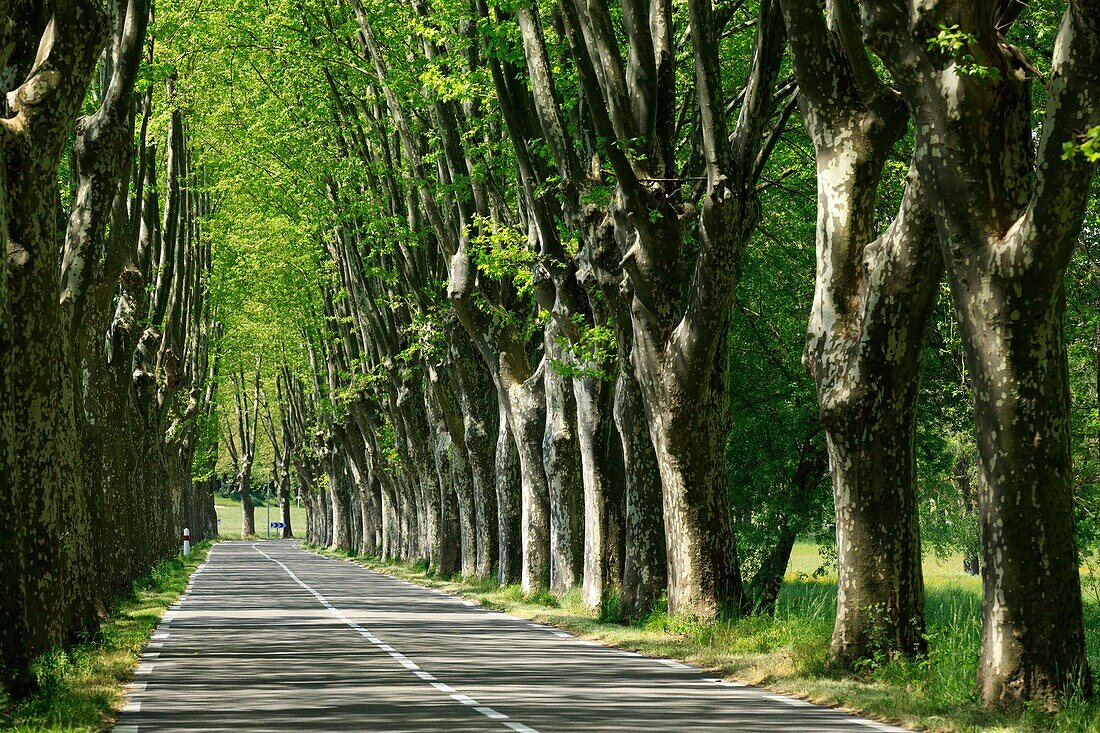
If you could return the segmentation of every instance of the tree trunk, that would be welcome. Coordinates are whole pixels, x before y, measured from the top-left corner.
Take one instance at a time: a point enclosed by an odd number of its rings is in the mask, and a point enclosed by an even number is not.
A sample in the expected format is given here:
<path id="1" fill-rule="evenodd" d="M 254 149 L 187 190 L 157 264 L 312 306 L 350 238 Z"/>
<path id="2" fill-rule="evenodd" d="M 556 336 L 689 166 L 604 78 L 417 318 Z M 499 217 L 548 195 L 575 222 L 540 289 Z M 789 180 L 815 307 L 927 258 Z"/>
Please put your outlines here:
<path id="1" fill-rule="evenodd" d="M 1022 286 L 1022 293 L 996 289 L 980 300 L 958 294 L 970 372 L 973 378 L 980 464 L 979 485 L 983 547 L 983 637 L 979 680 L 984 700 L 1001 703 L 1034 698 L 1054 707 L 1062 690 L 1088 690 L 1089 673 L 1084 652 L 1084 633 L 1076 535 L 1073 512 L 1073 476 L 1070 457 L 1069 384 L 1063 322 L 1065 299 L 1062 280 L 1058 277 L 1051 292 Z"/>
<path id="2" fill-rule="evenodd" d="M 550 511 L 550 590 L 559 596 L 577 584 L 583 571 L 586 534 L 583 526 L 585 491 L 582 475 L 582 460 L 577 435 L 577 405 L 570 379 L 556 371 L 554 360 L 565 364 L 566 356 L 558 341 L 561 336 L 552 319 L 545 329 L 545 353 L 550 361 L 543 369 L 545 402 L 545 430 L 542 443 L 543 461 Z"/>
<path id="3" fill-rule="evenodd" d="M 255 535 L 255 509 L 250 492 L 251 488 L 251 479 L 252 459 L 242 460 L 238 476 L 238 490 L 240 494 L 242 509 L 242 539 L 247 539 Z"/>
<path id="4" fill-rule="evenodd" d="M 542 453 L 542 439 L 545 429 L 545 397 L 542 371 L 543 366 L 523 382 L 510 381 L 507 387 L 508 415 L 518 456 L 521 494 L 520 538 L 522 551 L 520 584 L 524 593 L 533 593 L 548 587 L 550 572 L 550 547 L 549 494 Z"/>
<path id="5" fill-rule="evenodd" d="M 669 612 L 712 618 L 723 612 L 740 613 L 743 596 L 739 566 L 734 538 L 725 464 L 725 443 L 728 408 L 725 337 L 720 338 L 709 374 L 702 381 L 682 372 L 677 359 L 666 355 L 636 322 L 634 360 L 661 479 L 668 572 L 668 594 Z"/>
<path id="6" fill-rule="evenodd" d="M 667 576 L 662 490 L 656 456 L 646 422 L 645 412 L 637 380 L 628 362 L 620 367 L 613 407 L 613 413 L 623 450 L 626 483 L 625 530 L 625 564 L 620 612 L 626 620 L 639 618 L 650 612 L 666 588 Z"/>
<path id="7" fill-rule="evenodd" d="M 498 577 L 501 585 L 510 585 L 520 581 L 522 571 L 521 522 L 521 485 L 518 453 L 507 418 L 507 395 L 502 395 L 498 398 L 499 416 L 495 457 L 495 484 L 498 532 Z"/>
<path id="8" fill-rule="evenodd" d="M 291 484 L 288 461 L 285 456 L 280 459 L 277 467 L 278 477 L 278 485 L 279 521 L 284 525 L 280 530 L 279 536 L 283 539 L 293 538 L 293 533 L 291 519 Z"/>
<path id="9" fill-rule="evenodd" d="M 971 460 L 965 455 L 957 459 L 954 467 L 953 478 L 959 494 L 959 504 L 960 510 L 964 517 L 972 517 L 978 511 L 978 499 L 973 486 L 970 473 L 971 467 Z M 971 541 L 967 541 L 963 551 L 963 570 L 967 575 L 976 576 L 980 574 L 980 543 L 978 537 L 974 537 Z"/>
<path id="10" fill-rule="evenodd" d="M 614 384 L 593 376 L 578 376 L 572 379 L 577 408 L 577 424 L 583 476 L 584 508 L 582 601 L 588 608 L 599 608 L 606 592 L 618 586 L 622 580 L 618 562 L 623 534 L 620 527 L 623 517 L 621 502 L 624 497 L 615 487 L 623 487 L 622 458 L 617 465 L 608 460 L 606 441 L 614 419 L 612 404 Z"/>
<path id="11" fill-rule="evenodd" d="M 457 392 L 462 414 L 464 440 L 468 458 L 467 463 L 473 494 L 476 555 L 475 575 L 479 578 L 490 578 L 500 556 L 501 540 L 498 525 L 494 454 L 496 445 L 497 429 L 494 420 L 498 412 L 495 398 L 496 394 L 488 371 L 468 343 L 465 350 L 452 343 L 452 360 L 455 364 L 459 385 Z"/>

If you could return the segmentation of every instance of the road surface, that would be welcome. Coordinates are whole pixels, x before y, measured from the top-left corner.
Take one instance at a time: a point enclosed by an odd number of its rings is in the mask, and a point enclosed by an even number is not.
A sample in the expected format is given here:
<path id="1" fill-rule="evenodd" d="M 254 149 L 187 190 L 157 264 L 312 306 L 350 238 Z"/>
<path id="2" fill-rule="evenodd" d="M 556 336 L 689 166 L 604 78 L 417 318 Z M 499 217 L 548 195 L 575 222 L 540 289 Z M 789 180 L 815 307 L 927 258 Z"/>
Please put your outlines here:
<path id="1" fill-rule="evenodd" d="M 145 651 L 115 729 L 119 733 L 166 731 L 481 731 L 522 733 L 564 731 L 898 731 L 902 730 L 754 688 L 711 680 L 708 674 L 678 662 L 650 658 L 580 640 L 565 632 L 481 608 L 467 601 L 299 549 L 293 541 L 219 542 L 193 577 L 188 590 L 167 613 Z"/>

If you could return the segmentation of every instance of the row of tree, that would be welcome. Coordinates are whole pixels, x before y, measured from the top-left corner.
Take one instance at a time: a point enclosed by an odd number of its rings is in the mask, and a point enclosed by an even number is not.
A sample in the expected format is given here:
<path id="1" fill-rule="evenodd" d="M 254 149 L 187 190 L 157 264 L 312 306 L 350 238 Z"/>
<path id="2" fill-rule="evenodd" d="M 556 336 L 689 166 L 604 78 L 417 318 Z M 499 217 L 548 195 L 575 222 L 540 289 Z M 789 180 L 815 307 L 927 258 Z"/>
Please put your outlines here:
<path id="1" fill-rule="evenodd" d="M 24 694 L 35 684 L 29 665 L 38 654 L 91 633 L 117 597 L 161 558 L 178 552 L 181 529 L 187 525 L 196 540 L 217 532 L 208 488 L 191 482 L 193 465 L 212 406 L 215 365 L 209 343 L 217 334 L 204 283 L 211 266 L 211 245 L 201 226 L 212 204 L 197 184 L 203 173 L 192 157 L 182 116 L 171 104 L 171 84 L 163 107 L 154 112 L 152 84 L 141 79 L 153 52 L 147 33 L 150 1 L 57 0 L 56 2 L 0 2 L 0 314 L 0 517 L 0 679 L 11 694 Z"/>
<path id="2" fill-rule="evenodd" d="M 706 617 L 772 610 L 796 536 L 820 519 L 825 466 L 832 479 L 839 589 L 831 658 L 848 665 L 876 655 L 925 652 L 921 519 L 930 505 L 919 486 L 921 379 L 930 335 L 941 407 L 972 397 L 972 426 L 960 426 L 964 449 L 946 471 L 959 496 L 950 516 L 973 528 L 968 564 L 983 567 L 984 621 L 980 684 L 987 703 L 1056 702 L 1061 693 L 1089 687 L 1082 617 L 1068 362 L 1064 327 L 1066 276 L 1086 217 L 1100 130 L 1100 16 L 1094 3 L 981 3 L 814 0 L 520 3 L 346 0 L 338 5 L 302 0 L 180 12 L 175 63 L 187 64 L 188 101 L 225 204 L 214 290 L 247 312 L 230 327 L 240 365 L 231 451 L 245 490 L 269 393 L 277 397 L 276 479 L 307 487 L 308 539 L 334 548 L 427 562 L 439 574 L 459 573 L 561 593 L 576 586 L 593 609 L 615 595 L 625 619 L 644 615 L 666 594 L 669 612 Z M 803 361 L 818 390 L 812 410 L 784 408 L 803 398 L 790 366 L 791 330 L 771 320 L 763 307 L 810 279 L 764 241 L 816 238 L 817 266 Z M 744 483 L 743 444 L 765 442 L 777 479 Z"/>

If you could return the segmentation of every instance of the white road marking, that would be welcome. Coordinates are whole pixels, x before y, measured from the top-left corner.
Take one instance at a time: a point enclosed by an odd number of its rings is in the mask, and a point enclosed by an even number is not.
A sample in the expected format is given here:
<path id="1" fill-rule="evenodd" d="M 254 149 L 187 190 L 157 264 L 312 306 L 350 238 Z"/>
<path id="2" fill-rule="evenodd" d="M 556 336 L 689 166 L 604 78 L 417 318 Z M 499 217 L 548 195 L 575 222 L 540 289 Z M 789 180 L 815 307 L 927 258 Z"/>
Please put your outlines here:
<path id="1" fill-rule="evenodd" d="M 170 634 L 166 632 L 158 632 L 153 634 L 152 638 L 155 640 L 159 640 L 168 638 Z"/>
<path id="2" fill-rule="evenodd" d="M 484 706 L 478 706 L 473 709 L 489 718 L 495 720 L 502 720 L 507 718 L 507 716 L 494 710 L 493 708 Z"/>
<path id="3" fill-rule="evenodd" d="M 138 733 L 139 727 L 136 725 L 120 725 L 113 728 L 114 733 Z"/>
<path id="4" fill-rule="evenodd" d="M 473 601 L 467 600 L 462 600 L 463 605 L 470 606 L 474 606 L 479 605 Z"/>
<path id="5" fill-rule="evenodd" d="M 144 664 L 139 664 L 135 671 L 135 674 L 140 675 L 152 674 L 155 665 L 151 664 Z"/>
<path id="6" fill-rule="evenodd" d="M 794 706 L 813 706 L 812 704 L 802 700 L 779 695 L 770 694 L 762 696 L 766 699 Z"/>
<path id="7" fill-rule="evenodd" d="M 603 647 L 603 645 L 597 642 L 583 639 L 578 639 L 576 643 L 582 645 L 594 647 Z"/>
<path id="8" fill-rule="evenodd" d="M 141 710 L 141 702 L 127 702 L 120 711 L 126 713 L 135 713 Z"/>
<path id="9" fill-rule="evenodd" d="M 160 654 L 159 652 L 153 652 L 151 653 L 147 653 L 143 654 L 143 658 L 150 659 L 154 659 L 159 658 Z"/>
<path id="10" fill-rule="evenodd" d="M 421 670 L 417 664 L 375 636 L 347 617 L 343 612 L 336 608 L 320 593 L 310 587 L 293 573 L 286 564 L 270 556 L 253 543 L 252 548 L 269 560 L 280 566 L 298 585 L 307 591 L 336 618 L 362 635 L 405 667 L 440 691 L 448 695 L 456 701 L 473 708 L 490 719 L 502 721 L 503 725 L 518 733 L 540 733 L 536 730 L 519 722 L 507 720 L 509 716 L 482 705 L 476 700 L 459 692 L 452 687 L 444 683 L 436 681 L 435 677 Z M 152 665 L 140 665 L 138 673 L 142 673 L 140 668 L 148 666 L 151 672 Z M 409 583 L 418 589 L 422 587 Z"/>
<path id="11" fill-rule="evenodd" d="M 151 642 L 146 645 L 146 648 L 154 649 L 158 649 L 163 647 L 163 642 Z"/>
<path id="12" fill-rule="evenodd" d="M 140 692 L 145 691 L 147 684 L 146 682 L 131 682 L 126 685 L 126 689 L 128 693 Z"/>
<path id="13" fill-rule="evenodd" d="M 559 631 L 556 631 L 552 633 L 554 634 L 554 635 L 560 638 L 571 638 L 571 634 Z"/>

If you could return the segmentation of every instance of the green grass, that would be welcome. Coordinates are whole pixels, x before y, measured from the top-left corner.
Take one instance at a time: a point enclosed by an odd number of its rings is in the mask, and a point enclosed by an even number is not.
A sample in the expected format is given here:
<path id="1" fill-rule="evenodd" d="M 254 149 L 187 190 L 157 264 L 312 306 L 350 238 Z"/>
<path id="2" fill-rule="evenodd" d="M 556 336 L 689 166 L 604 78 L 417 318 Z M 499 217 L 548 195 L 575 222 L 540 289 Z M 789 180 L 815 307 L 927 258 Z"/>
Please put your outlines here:
<path id="1" fill-rule="evenodd" d="M 355 562 L 408 580 L 460 594 L 509 613 L 567 629 L 583 637 L 652 656 L 684 660 L 726 678 L 736 679 L 892 723 L 936 731 L 1100 731 L 1100 702 L 1067 701 L 1058 715 L 1030 709 L 1018 714 L 983 710 L 974 687 L 980 642 L 981 582 L 961 572 L 961 558 L 925 561 L 929 657 L 921 660 L 883 660 L 850 674 L 827 669 L 824 660 L 832 630 L 836 599 L 835 577 L 809 577 L 821 564 L 815 545 L 800 543 L 796 549 L 775 617 L 708 622 L 672 617 L 660 609 L 635 625 L 623 625 L 600 619 L 601 613 L 584 609 L 577 589 L 559 598 L 543 593 L 529 598 L 516 586 L 499 587 L 494 581 L 435 578 L 422 567 L 367 558 L 353 558 Z M 1100 607 L 1090 598 L 1086 606 L 1087 651 L 1094 671 L 1100 669 Z"/>
<path id="2" fill-rule="evenodd" d="M 241 539 L 241 528 L 243 511 L 239 501 L 222 497 L 215 497 L 215 508 L 220 522 L 218 526 L 220 537 L 224 539 Z M 304 505 L 299 507 L 291 503 L 291 527 L 296 536 L 304 536 L 306 519 L 306 513 Z M 257 505 L 255 509 L 255 528 L 259 538 L 266 538 L 267 510 L 264 505 Z M 277 502 L 273 497 L 271 509 L 271 522 L 281 521 Z M 278 530 L 271 530 L 271 538 L 277 538 Z"/>
<path id="3" fill-rule="evenodd" d="M 0 694 L 0 731 L 108 731 L 123 698 L 124 684 L 130 680 L 142 648 L 152 634 L 165 610 L 184 591 L 189 577 L 206 556 L 210 542 L 196 544 L 186 560 L 181 556 L 162 561 L 144 578 L 135 582 L 131 594 L 117 600 L 111 615 L 95 635 L 67 651 L 54 649 L 35 660 L 34 668 L 39 684 L 38 693 L 16 703 Z"/>

